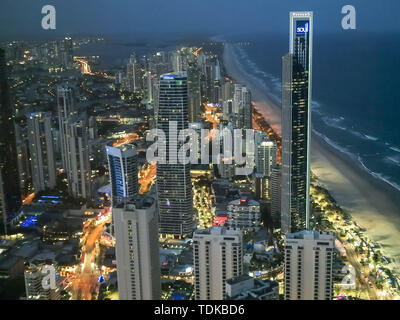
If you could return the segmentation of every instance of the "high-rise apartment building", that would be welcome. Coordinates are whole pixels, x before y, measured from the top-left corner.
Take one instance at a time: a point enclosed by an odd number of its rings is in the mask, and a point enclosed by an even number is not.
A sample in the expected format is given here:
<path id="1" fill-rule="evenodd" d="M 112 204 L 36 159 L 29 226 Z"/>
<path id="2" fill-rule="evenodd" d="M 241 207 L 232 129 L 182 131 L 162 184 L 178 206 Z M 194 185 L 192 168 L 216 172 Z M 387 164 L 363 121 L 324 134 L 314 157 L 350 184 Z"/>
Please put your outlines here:
<path id="1" fill-rule="evenodd" d="M 283 57 L 282 81 L 282 187 L 281 208 L 282 212 L 281 223 L 281 229 L 284 234 L 297 230 L 308 229 L 310 214 L 310 165 L 311 111 L 312 61 L 313 17 L 312 12 L 290 12 L 290 49 L 289 54 Z"/>
<path id="2" fill-rule="evenodd" d="M 188 128 L 188 99 L 187 76 L 186 72 L 179 72 L 161 75 L 160 79 L 157 128 L 163 131 L 166 137 L 166 163 L 157 163 L 157 188 L 160 229 L 160 233 L 164 235 L 171 235 L 175 237 L 182 237 L 193 234 L 193 216 L 192 191 L 190 173 L 190 164 L 183 164 L 179 162 L 177 151 L 183 143 L 177 141 L 177 137 L 181 131 Z M 171 135 L 170 132 L 175 130 L 176 133 Z"/>
<path id="3" fill-rule="evenodd" d="M 89 144 L 89 129 L 86 114 L 78 116 L 75 102 L 76 98 L 73 88 L 64 85 L 57 88 L 58 106 L 58 115 L 60 139 L 62 163 L 63 168 L 67 177 L 68 184 L 68 188 L 70 195 L 76 198 L 83 198 L 89 200 L 91 197 L 91 173 L 89 155 L 90 157 Z"/>
<path id="4" fill-rule="evenodd" d="M 263 175 L 263 176 L 270 177 L 271 175 L 272 169 L 276 164 L 276 157 L 277 147 L 276 142 L 272 141 L 263 141 L 257 145 L 257 153 L 256 172 Z"/>
<path id="5" fill-rule="evenodd" d="M 132 92 L 142 90 L 143 88 L 143 78 L 144 74 L 142 68 L 142 67 L 137 59 L 135 54 L 130 55 L 130 60 L 127 66 L 127 71 L 126 75 L 127 85 L 127 89 Z"/>
<path id="6" fill-rule="evenodd" d="M 132 144 L 127 144 L 117 147 L 112 147 L 108 146 L 106 147 L 111 185 L 112 195 L 112 203 L 113 207 L 126 201 L 126 202 L 133 201 L 136 197 L 138 193 L 138 175 L 136 147 Z"/>
<path id="7" fill-rule="evenodd" d="M 243 129 L 252 129 L 252 113 L 251 98 L 251 94 L 249 90 L 246 86 L 239 84 L 234 84 L 234 88 L 233 111 L 235 115 L 235 122 L 236 128 Z"/>
<path id="8" fill-rule="evenodd" d="M 284 295 L 286 300 L 331 300 L 333 293 L 333 282 L 332 273 L 335 245 L 335 239 L 333 233 L 304 230 L 296 233 L 287 234 L 285 238 L 285 270 Z"/>
<path id="9" fill-rule="evenodd" d="M 4 226 L 4 231 L 7 232 L 6 227 L 9 215 L 18 211 L 21 205 L 21 198 L 17 160 L 17 156 L 14 121 L 14 113 L 11 106 L 7 76 L 5 56 L 5 51 L 0 48 L 0 173 L 1 177 L 0 182 L 2 184 L 0 187 L 0 218 Z"/>
<path id="10" fill-rule="evenodd" d="M 89 154 L 90 156 L 88 138 L 88 129 L 86 119 L 80 119 L 68 125 L 68 144 L 69 152 L 67 160 L 68 165 L 66 171 L 69 191 L 72 196 L 76 198 L 81 198 L 89 200 L 91 197 L 91 172 Z"/>
<path id="11" fill-rule="evenodd" d="M 198 122 L 201 116 L 200 111 L 201 102 L 200 81 L 200 72 L 197 65 L 196 61 L 189 61 L 188 64 L 188 68 L 187 72 L 188 78 L 188 91 L 189 113 L 189 122 Z"/>
<path id="12" fill-rule="evenodd" d="M 156 205 L 156 201 L 150 197 L 140 197 L 133 203 L 122 204 L 113 209 L 114 222 L 116 241 L 116 249 L 117 271 L 119 300 L 156 300 L 160 299 L 161 289 L 160 277 L 161 278 L 158 235 L 158 219 Z"/>
<path id="13" fill-rule="evenodd" d="M 68 138 L 68 124 L 77 116 L 76 99 L 75 90 L 71 87 L 66 84 L 57 87 L 57 104 L 58 116 L 59 128 L 60 142 L 62 161 L 62 167 L 66 170 L 68 163 L 67 161 L 69 152 L 67 140 Z"/>
<path id="14" fill-rule="evenodd" d="M 29 146 L 31 161 L 31 172 L 34 190 L 36 193 L 47 189 L 53 189 L 56 185 L 56 170 L 51 123 L 51 113 L 35 113 L 30 115 L 27 120 L 27 126 Z"/>
<path id="15" fill-rule="evenodd" d="M 243 255 L 242 230 L 228 229 L 221 227 L 214 227 L 209 229 L 196 230 L 193 237 L 193 251 L 194 263 L 195 285 L 195 300 L 223 300 L 226 296 L 226 280 L 243 274 Z"/>
<path id="16" fill-rule="evenodd" d="M 269 186 L 270 190 L 269 195 L 270 193 L 271 203 L 271 215 L 274 227 L 279 228 L 281 225 L 281 171 L 281 167 L 280 165 L 276 165 L 276 166 L 272 168 L 271 176 Z"/>

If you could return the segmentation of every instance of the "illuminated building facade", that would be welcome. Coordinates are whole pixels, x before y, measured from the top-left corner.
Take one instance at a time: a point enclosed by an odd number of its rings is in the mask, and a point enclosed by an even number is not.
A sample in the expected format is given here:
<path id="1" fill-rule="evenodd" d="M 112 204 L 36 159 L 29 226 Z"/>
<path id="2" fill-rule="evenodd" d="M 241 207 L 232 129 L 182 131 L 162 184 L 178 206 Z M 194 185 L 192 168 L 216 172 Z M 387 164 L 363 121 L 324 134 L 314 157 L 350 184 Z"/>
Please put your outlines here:
<path id="1" fill-rule="evenodd" d="M 125 201 L 131 201 L 135 199 L 138 193 L 138 179 L 137 158 L 136 147 L 131 144 L 127 144 L 117 147 L 106 147 L 111 185 L 112 195 L 112 203 L 113 207 Z"/>
<path id="2" fill-rule="evenodd" d="M 51 113 L 34 113 L 29 116 L 27 121 L 28 131 L 29 148 L 31 160 L 31 168 L 34 191 L 37 192 L 43 191 L 47 189 L 53 189 L 56 185 L 56 168 L 53 147 L 53 140 L 51 128 Z"/>
<path id="3" fill-rule="evenodd" d="M 231 228 L 237 228 L 246 231 L 258 231 L 260 227 L 261 214 L 260 213 L 260 206 L 259 202 L 245 198 L 230 201 L 227 207 L 228 215 L 227 225 Z"/>
<path id="4" fill-rule="evenodd" d="M 5 51 L 0 48 L 0 185 L 0 216 L 6 233 L 7 216 L 18 211 L 21 205 L 21 200 L 17 159 L 17 155 L 14 123 L 13 116 L 13 111 L 11 107 L 9 92 L 9 87 L 7 77 L 5 55 Z"/>
<path id="5" fill-rule="evenodd" d="M 283 57 L 282 84 L 282 165 L 281 228 L 283 233 L 309 228 L 310 206 L 310 150 L 311 128 L 311 102 L 312 48 L 313 16 L 312 12 L 290 12 L 290 53 Z"/>
<path id="6" fill-rule="evenodd" d="M 157 187 L 160 229 L 161 235 L 171 235 L 177 238 L 191 235 L 193 231 L 193 207 L 192 190 L 190 172 L 190 164 L 183 164 L 178 161 L 176 150 L 171 152 L 170 146 L 172 150 L 175 143 L 178 151 L 181 146 L 181 142 L 177 143 L 177 137 L 170 136 L 170 125 L 175 124 L 177 134 L 183 130 L 188 128 L 189 123 L 188 118 L 188 97 L 187 76 L 187 72 L 178 72 L 176 73 L 165 74 L 160 77 L 159 100 L 157 128 L 162 130 L 165 134 L 166 138 L 166 150 L 167 160 L 165 164 L 157 163 Z"/>

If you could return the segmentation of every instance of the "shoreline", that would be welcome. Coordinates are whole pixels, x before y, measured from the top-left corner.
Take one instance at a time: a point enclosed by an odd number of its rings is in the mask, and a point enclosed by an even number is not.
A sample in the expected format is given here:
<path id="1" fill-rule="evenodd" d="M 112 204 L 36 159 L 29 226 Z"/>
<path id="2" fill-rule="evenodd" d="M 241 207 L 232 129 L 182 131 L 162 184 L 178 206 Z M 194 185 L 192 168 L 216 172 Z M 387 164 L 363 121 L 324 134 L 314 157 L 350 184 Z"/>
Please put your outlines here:
<path id="1" fill-rule="evenodd" d="M 381 252 L 393 261 L 389 266 L 396 275 L 400 275 L 400 194 L 397 189 L 385 182 L 372 176 L 364 170 L 347 155 L 342 153 L 331 146 L 313 132 L 311 144 L 311 168 L 314 174 L 318 177 L 318 181 L 330 192 L 340 206 L 349 213 L 352 219 L 357 225 L 365 230 L 364 234 L 375 243 L 379 244 Z M 281 108 L 268 94 L 268 89 L 263 88 L 254 80 L 252 75 L 247 75 L 237 62 L 230 44 L 226 44 L 224 48 L 223 63 L 228 74 L 235 80 L 248 86 L 252 94 L 252 99 L 257 109 L 276 132 L 280 135 L 281 131 L 280 125 L 281 121 Z"/>

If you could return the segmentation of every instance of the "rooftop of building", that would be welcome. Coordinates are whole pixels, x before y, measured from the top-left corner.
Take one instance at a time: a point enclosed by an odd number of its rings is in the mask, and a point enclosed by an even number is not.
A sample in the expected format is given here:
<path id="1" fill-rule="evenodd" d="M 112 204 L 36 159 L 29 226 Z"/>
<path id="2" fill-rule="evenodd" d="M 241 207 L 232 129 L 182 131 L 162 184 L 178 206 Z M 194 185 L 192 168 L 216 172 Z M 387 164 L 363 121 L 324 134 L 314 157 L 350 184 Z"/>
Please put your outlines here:
<path id="1" fill-rule="evenodd" d="M 186 71 L 182 71 L 180 72 L 175 72 L 164 74 L 160 76 L 161 80 L 182 80 L 187 78 L 187 73 Z"/>
<path id="2" fill-rule="evenodd" d="M 259 206 L 260 204 L 259 202 L 251 199 L 249 199 L 246 197 L 241 197 L 243 198 L 232 200 L 234 201 L 229 202 L 229 205 L 242 206 Z"/>
<path id="3" fill-rule="evenodd" d="M 313 230 L 303 230 L 295 233 L 291 233 L 286 235 L 286 239 L 294 239 L 313 240 L 327 240 L 329 239 L 334 240 L 334 234 L 331 232 L 321 232 Z"/>
<path id="4" fill-rule="evenodd" d="M 116 208 L 124 208 L 128 211 L 132 211 L 136 209 L 143 210 L 143 209 L 147 209 L 153 206 L 156 200 L 152 197 L 147 195 L 140 195 L 135 199 L 129 200 L 125 203 L 122 203 L 116 206 Z"/>
<path id="5" fill-rule="evenodd" d="M 199 229 L 194 232 L 194 237 L 197 235 L 224 235 L 229 236 L 238 235 L 242 233 L 241 229 L 229 228 L 215 226 L 207 229 Z"/>
<path id="6" fill-rule="evenodd" d="M 226 280 L 226 282 L 227 284 L 232 285 L 245 281 L 252 279 L 254 279 L 253 278 L 246 274 L 231 278 Z"/>

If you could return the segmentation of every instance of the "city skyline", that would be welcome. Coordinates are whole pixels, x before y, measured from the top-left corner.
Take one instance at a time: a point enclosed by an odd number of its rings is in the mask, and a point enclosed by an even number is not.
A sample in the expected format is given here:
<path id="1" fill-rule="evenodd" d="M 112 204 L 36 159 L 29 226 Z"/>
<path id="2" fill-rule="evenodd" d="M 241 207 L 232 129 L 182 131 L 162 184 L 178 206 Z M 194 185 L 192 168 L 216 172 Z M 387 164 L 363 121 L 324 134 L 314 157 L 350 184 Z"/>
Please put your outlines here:
<path id="1" fill-rule="evenodd" d="M 285 4 L 245 3 L 196 3 L 180 21 L 176 16 L 187 11 L 178 0 L 150 12 L 149 5 L 138 1 L 135 8 L 143 14 L 127 28 L 124 24 L 124 13 L 114 27 L 114 14 L 133 5 L 115 3 L 96 8 L 89 0 L 71 20 L 92 9 L 79 27 L 81 31 L 108 9 L 107 17 L 96 36 L 75 36 L 65 31 L 66 15 L 57 13 L 58 26 L 51 39 L 29 37 L 30 17 L 13 32 L 25 31 L 25 39 L 0 42 L 0 104 L 0 263 L 0 300 L 157 300 L 154 314 L 166 314 L 170 310 L 186 315 L 212 306 L 210 301 L 198 309 L 166 309 L 166 300 L 189 300 L 198 308 L 203 300 L 217 301 L 214 311 L 226 304 L 230 314 L 239 301 L 246 315 L 250 309 L 247 300 L 339 300 L 400 300 L 399 230 L 400 226 L 398 187 L 399 144 L 396 121 L 378 122 L 392 109 L 395 119 L 397 59 L 400 49 L 390 36 L 383 37 L 378 33 L 392 25 L 390 19 L 366 38 L 362 34 L 372 26 L 362 14 L 373 9 L 357 2 L 357 28 L 346 29 L 340 4 L 316 4 L 308 0 L 300 6 L 289 0 Z M 222 26 L 227 16 L 236 17 L 231 8 L 241 11 L 243 19 L 234 26 L 224 25 L 215 37 L 215 26 L 202 27 L 220 11 Z M 139 29 L 163 29 L 158 38 L 136 41 L 129 37 L 115 38 L 102 31 L 104 27 L 111 34 L 121 28 L 133 37 L 146 35 Z M 174 31 L 191 20 L 192 25 L 181 33 Z M 248 19 L 246 11 L 254 14 L 252 23 L 241 29 Z M 153 12 L 153 18 L 161 14 L 169 19 L 157 21 L 148 18 Z M 261 8 L 270 8 L 260 23 Z M 196 20 L 206 8 L 206 13 L 200 25 Z M 67 7 L 57 1 L 57 12 Z M 367 79 L 373 79 L 376 89 L 372 90 Z M 339 41 L 339 32 L 349 32 Z M 267 29 L 270 36 L 258 36 Z M 165 36 L 168 32 L 174 33 L 175 39 Z M 349 47 L 349 35 L 356 37 Z M 69 3 L 67 12 L 76 13 Z M 282 57 L 282 42 L 287 53 Z M 139 25 L 136 35 L 131 29 Z"/>

